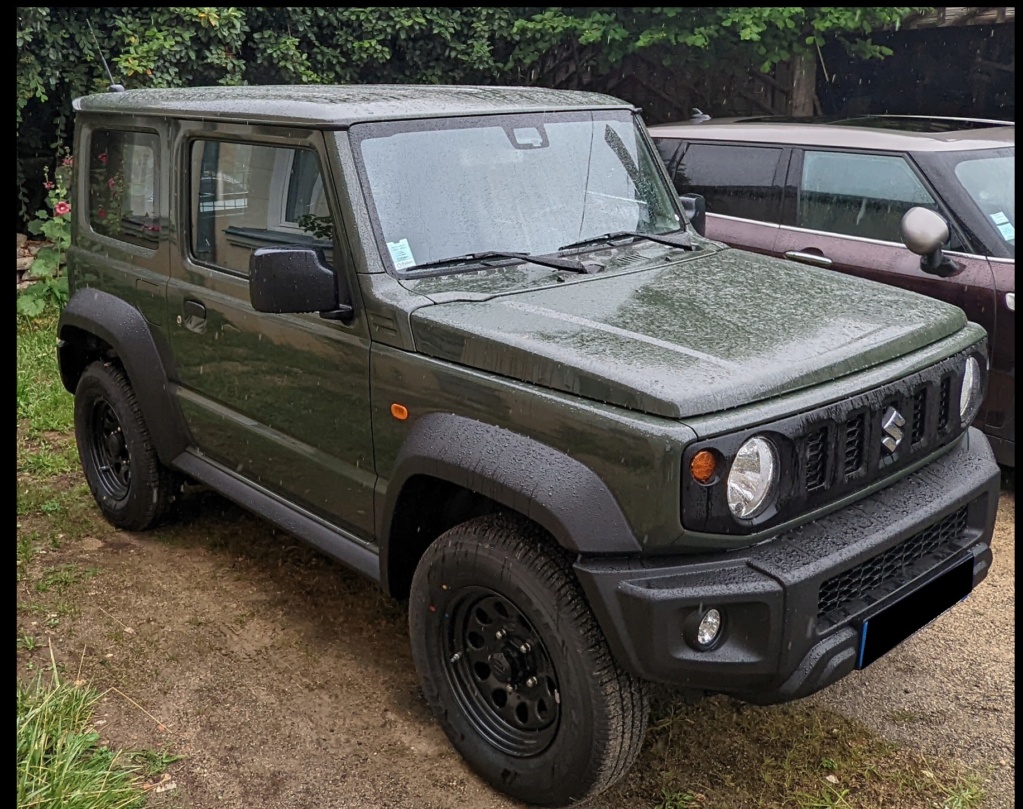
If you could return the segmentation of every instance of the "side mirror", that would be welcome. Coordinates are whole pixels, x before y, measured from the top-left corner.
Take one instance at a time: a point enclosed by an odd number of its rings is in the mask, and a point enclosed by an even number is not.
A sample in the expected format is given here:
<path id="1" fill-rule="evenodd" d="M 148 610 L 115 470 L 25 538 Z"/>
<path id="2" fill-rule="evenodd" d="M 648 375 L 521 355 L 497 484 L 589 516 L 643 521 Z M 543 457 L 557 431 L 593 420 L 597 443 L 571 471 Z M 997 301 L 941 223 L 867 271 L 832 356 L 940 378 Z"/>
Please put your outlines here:
<path id="1" fill-rule="evenodd" d="M 701 236 L 706 236 L 706 206 L 705 199 L 701 194 L 690 193 L 679 196 L 686 217 L 692 224 L 696 232 Z"/>
<path id="2" fill-rule="evenodd" d="M 944 256 L 941 247 L 949 238 L 949 226 L 943 217 L 931 210 L 920 207 L 913 207 L 906 212 L 901 221 L 900 228 L 901 240 L 910 251 L 921 256 L 920 266 L 922 271 L 941 277 L 951 276 L 961 269 L 960 265 L 952 259 Z"/>
<path id="3" fill-rule="evenodd" d="M 343 282 L 325 262 L 321 250 L 309 247 L 268 247 L 255 250 L 250 257 L 250 297 L 253 308 L 257 311 L 269 313 L 303 313 L 318 312 L 325 319 L 349 320 L 353 312 L 352 305 L 340 302 L 349 298 Z"/>

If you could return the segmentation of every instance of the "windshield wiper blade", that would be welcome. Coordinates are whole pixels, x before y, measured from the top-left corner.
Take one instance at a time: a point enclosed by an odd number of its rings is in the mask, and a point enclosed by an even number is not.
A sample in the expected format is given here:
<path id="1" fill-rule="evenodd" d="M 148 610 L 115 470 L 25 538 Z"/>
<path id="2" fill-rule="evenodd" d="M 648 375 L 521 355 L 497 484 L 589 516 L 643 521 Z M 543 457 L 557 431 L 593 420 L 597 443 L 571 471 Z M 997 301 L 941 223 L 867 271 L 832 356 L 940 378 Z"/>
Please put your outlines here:
<path id="1" fill-rule="evenodd" d="M 559 251 L 589 246 L 624 238 L 645 239 L 675 247 L 690 250 L 696 249 L 693 244 L 689 233 L 685 231 L 675 234 L 657 234 L 634 231 L 615 231 L 592 237 L 567 244 L 560 247 Z"/>
<path id="2" fill-rule="evenodd" d="M 532 255 L 524 252 L 502 251 L 482 251 L 421 263 L 407 269 L 418 270 L 478 262 L 496 258 L 509 258 L 562 270 L 585 274 L 592 271 L 594 265 L 585 264 L 577 260 L 545 255 Z"/>

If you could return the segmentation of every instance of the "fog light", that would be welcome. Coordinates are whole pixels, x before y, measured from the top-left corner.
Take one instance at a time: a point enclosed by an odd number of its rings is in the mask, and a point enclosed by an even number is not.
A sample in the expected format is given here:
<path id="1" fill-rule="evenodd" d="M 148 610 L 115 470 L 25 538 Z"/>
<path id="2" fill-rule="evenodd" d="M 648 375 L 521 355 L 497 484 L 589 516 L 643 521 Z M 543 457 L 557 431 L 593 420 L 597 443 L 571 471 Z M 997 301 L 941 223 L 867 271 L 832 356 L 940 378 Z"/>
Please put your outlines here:
<path id="1" fill-rule="evenodd" d="M 704 615 L 698 626 L 697 635 L 697 641 L 700 646 L 707 647 L 711 646 L 718 637 L 721 627 L 721 616 L 719 611 L 715 609 L 710 609 Z"/>

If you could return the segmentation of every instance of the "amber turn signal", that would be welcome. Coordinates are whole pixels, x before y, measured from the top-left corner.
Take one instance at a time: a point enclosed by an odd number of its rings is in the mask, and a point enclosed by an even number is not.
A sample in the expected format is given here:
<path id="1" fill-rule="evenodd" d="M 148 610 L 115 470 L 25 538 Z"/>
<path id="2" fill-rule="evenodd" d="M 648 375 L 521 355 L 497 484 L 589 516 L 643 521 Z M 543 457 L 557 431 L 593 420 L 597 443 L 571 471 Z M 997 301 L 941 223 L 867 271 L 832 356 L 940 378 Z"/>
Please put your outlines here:
<path id="1" fill-rule="evenodd" d="M 399 420 L 406 420 L 408 417 L 408 409 L 402 405 L 397 403 L 393 403 L 390 407 L 390 411 L 393 417 Z"/>
<path id="2" fill-rule="evenodd" d="M 717 460 L 715 454 L 708 450 L 701 450 L 694 455 L 690 464 L 690 469 L 692 477 L 699 483 L 704 484 L 709 482 L 714 478 L 717 468 Z"/>

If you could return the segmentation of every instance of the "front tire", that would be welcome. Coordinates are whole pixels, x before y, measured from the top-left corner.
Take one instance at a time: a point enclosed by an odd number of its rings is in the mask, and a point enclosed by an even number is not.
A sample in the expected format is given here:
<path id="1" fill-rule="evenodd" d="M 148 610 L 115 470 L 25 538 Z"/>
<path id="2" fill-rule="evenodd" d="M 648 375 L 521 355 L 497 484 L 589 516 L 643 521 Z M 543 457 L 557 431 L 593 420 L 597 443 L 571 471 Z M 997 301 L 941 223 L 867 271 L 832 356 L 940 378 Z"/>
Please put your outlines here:
<path id="1" fill-rule="evenodd" d="M 119 528 L 136 531 L 147 529 L 159 521 L 174 498 L 177 477 L 160 463 L 147 426 L 130 383 L 122 370 L 110 362 L 95 362 L 84 371 L 76 387 L 74 420 L 76 441 L 85 477 L 93 496 L 107 520 Z"/>
<path id="2" fill-rule="evenodd" d="M 649 712 L 645 684 L 618 668 L 567 561 L 539 527 L 510 515 L 491 515 L 471 520 L 446 532 L 427 549 L 413 577 L 409 607 L 412 651 L 426 700 L 454 746 L 476 772 L 501 791 L 532 804 L 562 806 L 592 797 L 625 776 L 641 748 Z"/>

